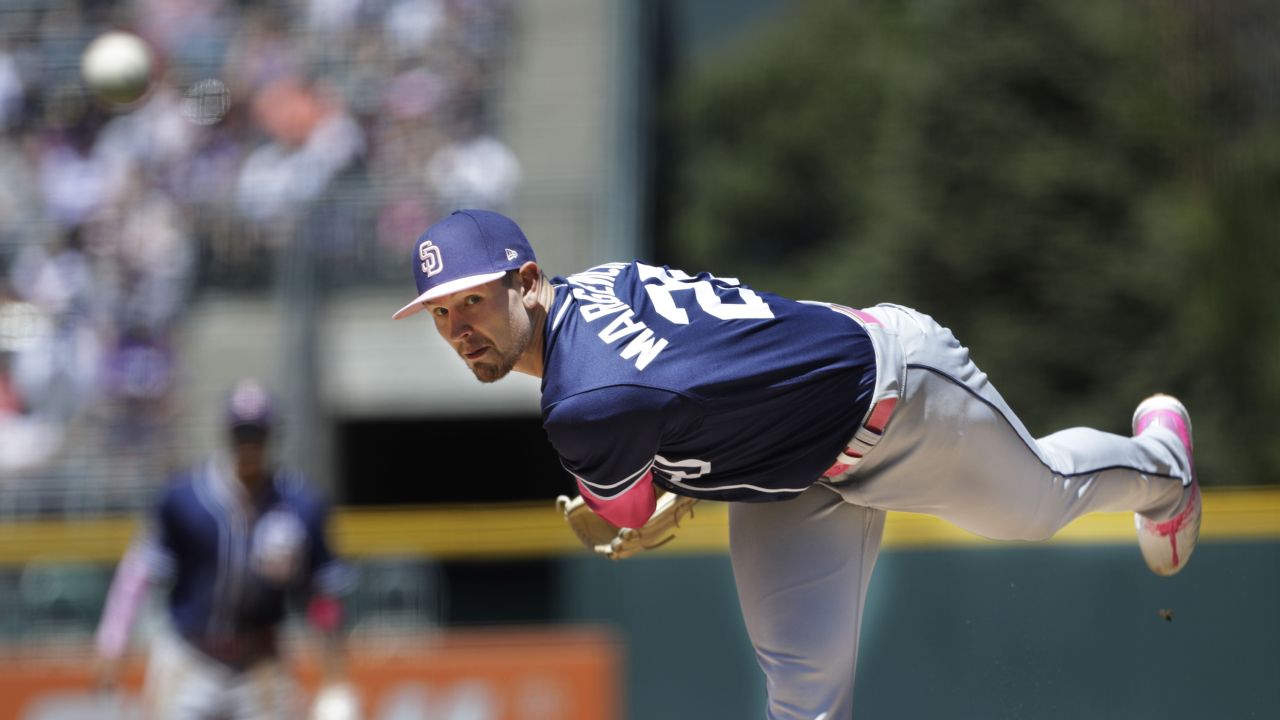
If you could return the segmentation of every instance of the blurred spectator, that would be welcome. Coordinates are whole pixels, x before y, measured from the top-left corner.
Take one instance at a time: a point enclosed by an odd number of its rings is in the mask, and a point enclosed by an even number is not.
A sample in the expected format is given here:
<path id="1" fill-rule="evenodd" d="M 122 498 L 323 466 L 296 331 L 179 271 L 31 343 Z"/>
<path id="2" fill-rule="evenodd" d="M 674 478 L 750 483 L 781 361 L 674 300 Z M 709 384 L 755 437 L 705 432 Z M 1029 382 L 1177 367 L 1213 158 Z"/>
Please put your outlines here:
<path id="1" fill-rule="evenodd" d="M 122 176 L 139 169 L 147 174 L 146 181 L 167 188 L 173 183 L 175 174 L 183 171 L 185 163 L 196 151 L 207 131 L 186 119 L 182 111 L 182 98 L 174 88 L 161 84 L 152 93 L 144 105 L 130 112 L 117 115 L 104 125 L 96 141 L 95 151 L 109 166 L 117 186 L 126 181 Z M 129 204 L 125 199 L 119 209 L 126 213 Z"/>
<path id="2" fill-rule="evenodd" d="M 11 282 L 19 297 L 31 303 L 50 319 L 49 332 L 34 335 L 19 351 L 14 363 L 14 376 L 18 387 L 32 412 L 62 425 L 69 423 L 95 397 L 98 379 L 97 374 L 101 350 L 91 314 L 97 290 L 93 270 L 81 247 L 82 229 L 77 226 L 67 231 L 62 242 L 50 251 L 40 248 L 29 248 L 15 261 Z"/>
<path id="3" fill-rule="evenodd" d="M 0 129 L 5 129 L 17 123 L 23 112 L 25 90 L 20 73 L 17 60 L 0 45 Z"/>
<path id="4" fill-rule="evenodd" d="M 267 134 L 271 141 L 251 152 L 241 169 L 236 188 L 236 207 L 248 218 L 262 224 L 286 220 L 319 196 L 337 174 L 354 162 L 364 150 L 363 133 L 339 101 L 319 88 L 292 76 L 274 81 L 258 92 L 253 101 L 252 112 L 255 121 Z"/>
<path id="5" fill-rule="evenodd" d="M 288 31 L 288 22 L 271 5 L 255 5 L 248 8 L 228 48 L 223 71 L 227 84 L 231 86 L 237 102 L 251 97 L 257 90 L 282 77 L 296 77 L 303 73 L 304 67 Z"/>
<path id="6" fill-rule="evenodd" d="M 95 145 L 98 130 L 103 121 L 101 115 L 88 109 L 75 108 L 69 111 L 76 114 L 69 126 L 49 135 L 41 152 L 39 168 L 39 185 L 47 215 L 61 227 L 69 228 L 84 224 L 104 205 L 115 180 L 112 163 Z M 76 101 L 67 101 L 68 106 Z"/>
<path id="7" fill-rule="evenodd" d="M 14 300 L 0 288 L 0 480 L 5 480 L 13 474 L 31 469 L 47 462 L 57 449 L 62 437 L 61 427 L 44 416 L 30 413 L 15 372 L 15 364 L 20 354 L 48 332 L 48 322 L 43 313 L 29 303 Z"/>
<path id="8" fill-rule="evenodd" d="M 362 0 L 310 0 L 306 5 L 305 17 L 307 29 L 311 31 L 335 35 L 343 35 L 356 24 Z"/>
<path id="9" fill-rule="evenodd" d="M 119 475 L 140 484 L 148 469 L 134 461 L 173 433 L 169 399 L 183 362 L 173 338 L 200 287 L 257 288 L 281 278 L 270 260 L 295 237 L 307 242 L 291 252 L 319 252 L 325 281 L 348 283 L 398 278 L 401 254 L 421 226 L 456 204 L 502 205 L 519 181 L 519 163 L 484 123 L 506 49 L 510 7 L 506 0 L 314 0 L 256 3 L 221 0 L 136 0 L 130 3 L 23 3 L 0 10 L 0 276 L 10 279 L 18 308 L 39 319 L 43 330 L 6 349 L 0 382 L 0 451 L 23 456 L 1 467 L 36 472 L 80 455 L 105 484 Z M 137 107 L 109 108 L 85 93 L 79 73 L 79 57 L 90 40 L 108 28 L 131 28 L 156 49 L 156 72 L 151 93 Z M 59 448 L 68 430 L 87 423 L 106 424 Z M 38 425 L 47 442 L 21 441 L 18 428 Z"/>
<path id="10" fill-rule="evenodd" d="M 123 453 L 155 450 L 157 432 L 166 418 L 166 405 L 172 385 L 174 373 L 173 353 L 164 339 L 155 335 L 145 326 L 134 326 L 125 330 L 109 353 L 105 373 L 104 384 L 106 395 L 119 406 L 112 424 L 113 446 Z"/>
<path id="11" fill-rule="evenodd" d="M 398 59 L 411 58 L 420 58 L 430 47 L 433 40 L 448 20 L 443 3 L 439 0 L 397 0 L 391 4 L 384 21 L 384 33 L 394 57 Z"/>
<path id="12" fill-rule="evenodd" d="M 458 135 L 433 155 L 426 169 L 428 179 L 446 208 L 470 207 L 500 210 L 506 208 L 521 179 L 521 168 L 515 155 L 502 141 L 485 131 L 475 115 L 470 114 L 460 123 Z"/>
<path id="13" fill-rule="evenodd" d="M 132 13 L 138 34 L 146 39 L 171 63 L 191 70 L 198 77 L 204 77 L 216 72 L 225 54 L 229 35 L 236 21 L 234 13 L 225 0 L 134 0 Z"/>
<path id="14" fill-rule="evenodd" d="M 29 158 L 29 147 L 35 144 L 33 140 L 21 136 L 13 138 L 0 135 L 0 196 L 0 270 L 5 267 L 4 262 L 11 260 L 18 244 L 40 237 L 44 231 L 39 191 L 37 187 L 36 176 Z"/>
<path id="15" fill-rule="evenodd" d="M 184 214 L 168 194 L 148 182 L 140 170 L 133 170 L 121 191 L 121 206 L 98 230 L 104 235 L 104 254 L 109 252 L 113 272 L 108 274 L 114 287 L 111 293 L 115 325 L 124 328 L 139 327 L 154 335 L 166 334 L 176 321 L 185 303 L 187 285 L 193 263 L 190 233 Z"/>

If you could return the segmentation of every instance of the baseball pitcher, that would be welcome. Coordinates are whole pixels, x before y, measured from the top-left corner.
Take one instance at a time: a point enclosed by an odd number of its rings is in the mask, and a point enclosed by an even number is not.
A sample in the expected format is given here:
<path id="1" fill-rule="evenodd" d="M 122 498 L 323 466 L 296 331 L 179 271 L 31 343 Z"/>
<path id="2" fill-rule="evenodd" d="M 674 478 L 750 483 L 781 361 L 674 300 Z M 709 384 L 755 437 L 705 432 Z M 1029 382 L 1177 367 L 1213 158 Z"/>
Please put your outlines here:
<path id="1" fill-rule="evenodd" d="M 393 317 L 423 312 L 481 382 L 494 382 L 513 370 L 541 378 L 543 424 L 564 466 L 574 477 L 579 497 L 560 499 L 559 506 L 585 546 L 615 559 L 663 545 L 702 499 L 728 501 L 731 558 L 744 621 L 768 684 L 767 716 L 773 720 L 838 720 L 850 718 L 859 624 L 887 510 L 930 513 L 990 539 L 1045 540 L 1076 517 L 1094 511 L 1134 511 L 1141 551 L 1152 571 L 1169 575 L 1184 567 L 1197 541 L 1201 504 L 1192 464 L 1191 424 L 1185 408 L 1170 396 L 1156 395 L 1137 406 L 1131 438 L 1080 427 L 1033 439 L 953 334 L 920 311 L 888 304 L 862 309 L 793 300 L 749 288 L 738 281 L 632 261 L 611 263 L 548 280 L 523 233 L 511 219 L 485 210 L 463 210 L 441 220 L 419 237 L 412 260 L 419 294 Z"/>

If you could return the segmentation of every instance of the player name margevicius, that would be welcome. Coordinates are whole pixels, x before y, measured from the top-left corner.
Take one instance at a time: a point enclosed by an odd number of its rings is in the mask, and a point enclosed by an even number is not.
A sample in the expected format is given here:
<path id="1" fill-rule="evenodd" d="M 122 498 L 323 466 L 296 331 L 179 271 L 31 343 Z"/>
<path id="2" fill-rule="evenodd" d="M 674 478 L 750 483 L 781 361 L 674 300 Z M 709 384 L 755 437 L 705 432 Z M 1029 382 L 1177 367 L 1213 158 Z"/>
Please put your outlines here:
<path id="1" fill-rule="evenodd" d="M 652 330 L 642 321 L 636 320 L 634 310 L 614 294 L 614 280 L 628 263 L 607 263 L 570 276 L 566 280 L 573 287 L 572 294 L 577 301 L 579 311 L 585 321 L 591 323 L 606 317 L 614 316 L 597 335 L 605 343 L 611 345 L 630 337 L 631 341 L 620 349 L 619 356 L 626 361 L 635 358 L 636 369 L 643 371 L 661 352 L 669 343 L 665 338 L 657 338 Z"/>

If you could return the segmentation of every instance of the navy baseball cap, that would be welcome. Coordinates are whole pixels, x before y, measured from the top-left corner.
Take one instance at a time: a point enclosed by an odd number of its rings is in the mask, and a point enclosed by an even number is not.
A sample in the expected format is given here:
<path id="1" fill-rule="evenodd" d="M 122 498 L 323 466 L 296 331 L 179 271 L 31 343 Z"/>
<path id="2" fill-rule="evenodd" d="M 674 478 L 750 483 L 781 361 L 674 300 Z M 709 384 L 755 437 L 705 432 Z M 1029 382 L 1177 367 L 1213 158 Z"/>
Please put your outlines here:
<path id="1" fill-rule="evenodd" d="M 456 211 L 426 230 L 418 240 L 413 255 L 414 274 L 419 295 L 392 316 L 397 320 L 422 310 L 424 302 L 492 281 L 536 258 L 523 232 L 514 221 L 497 212 L 469 209 Z"/>
<path id="2" fill-rule="evenodd" d="M 227 397 L 226 406 L 226 425 L 236 437 L 261 435 L 265 435 L 276 422 L 275 404 L 270 392 L 259 381 L 252 379 L 243 379 L 235 384 Z"/>

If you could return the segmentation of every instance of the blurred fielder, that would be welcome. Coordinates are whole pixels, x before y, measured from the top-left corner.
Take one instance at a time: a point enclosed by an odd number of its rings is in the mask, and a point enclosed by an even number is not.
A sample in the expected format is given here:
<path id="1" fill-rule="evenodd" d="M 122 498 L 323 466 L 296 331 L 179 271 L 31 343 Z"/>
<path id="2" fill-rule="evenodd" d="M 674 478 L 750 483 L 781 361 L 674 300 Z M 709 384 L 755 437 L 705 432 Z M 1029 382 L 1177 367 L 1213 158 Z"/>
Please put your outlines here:
<path id="1" fill-rule="evenodd" d="M 228 451 L 215 454 L 179 477 L 165 490 L 145 532 L 131 546 L 116 571 L 96 637 L 101 685 L 114 686 L 133 623 L 151 584 L 168 584 L 167 623 L 151 647 L 142 703 L 147 717 L 159 720 L 270 719 L 301 717 L 302 697 L 282 661 L 279 635 L 289 592 L 309 592 L 308 619 L 325 637 L 325 685 L 338 685 L 343 667 L 340 598 L 350 583 L 350 570 L 332 554 L 327 538 L 328 508 L 308 490 L 303 476 L 269 465 L 268 446 L 275 419 L 273 401 L 264 387 L 248 379 L 235 385 L 227 404 Z"/>
<path id="2" fill-rule="evenodd" d="M 769 719 L 842 720 L 850 717 L 859 624 L 887 510 L 928 513 L 991 539 L 1043 540 L 1085 512 L 1134 510 L 1142 554 L 1154 572 L 1169 575 L 1183 568 L 1197 541 L 1201 504 L 1193 469 L 1190 420 L 1178 400 L 1158 394 L 1138 405 L 1130 438 L 1080 427 L 1033 439 L 951 333 L 920 312 L 891 304 L 860 310 L 822 303 L 799 302 L 747 288 L 736 281 L 634 262 L 610 263 L 554 281 L 544 276 L 523 233 L 512 220 L 489 211 L 458 211 L 427 230 L 414 247 L 413 266 L 419 294 L 395 318 L 426 310 L 440 333 L 482 382 L 495 381 L 514 370 L 541 378 L 543 424 L 564 465 L 575 476 L 580 497 L 559 500 L 571 526 L 591 549 L 617 559 L 662 544 L 697 499 L 729 501 L 730 551 L 743 618 L 767 681 Z"/>

